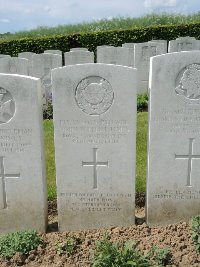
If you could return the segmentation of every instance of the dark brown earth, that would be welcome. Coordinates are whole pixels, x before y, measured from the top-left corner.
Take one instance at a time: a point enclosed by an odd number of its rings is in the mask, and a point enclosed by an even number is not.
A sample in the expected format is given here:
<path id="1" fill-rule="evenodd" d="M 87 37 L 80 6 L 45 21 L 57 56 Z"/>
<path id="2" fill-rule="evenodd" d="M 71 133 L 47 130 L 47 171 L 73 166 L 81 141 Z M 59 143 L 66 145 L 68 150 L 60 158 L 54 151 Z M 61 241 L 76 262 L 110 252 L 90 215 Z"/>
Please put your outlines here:
<path id="1" fill-rule="evenodd" d="M 40 246 L 37 250 L 31 251 L 26 257 L 18 253 L 11 259 L 6 261 L 4 260 L 0 261 L 0 267 L 10 266 L 12 267 L 16 266 L 37 267 L 37 266 L 44 267 L 89 267 L 95 251 L 95 245 L 96 241 L 102 239 L 106 233 L 113 242 L 135 240 L 139 242 L 137 247 L 144 255 L 155 245 L 156 245 L 162 248 L 167 247 L 171 249 L 171 263 L 165 266 L 176 267 L 188 267 L 192 266 L 196 267 L 200 267 L 200 254 L 196 252 L 191 240 L 191 228 L 189 224 L 185 222 L 181 222 L 160 227 L 150 227 L 145 224 L 144 216 L 145 214 L 144 207 L 145 199 L 144 194 L 138 194 L 136 200 L 136 225 L 129 227 L 113 227 L 106 229 L 58 233 L 57 218 L 57 212 L 56 201 L 49 201 L 49 223 L 48 232 L 41 235 L 44 240 L 44 245 Z M 56 248 L 56 242 L 64 243 L 69 236 L 77 237 L 78 243 L 73 254 L 69 256 L 65 253 L 58 255 Z"/>

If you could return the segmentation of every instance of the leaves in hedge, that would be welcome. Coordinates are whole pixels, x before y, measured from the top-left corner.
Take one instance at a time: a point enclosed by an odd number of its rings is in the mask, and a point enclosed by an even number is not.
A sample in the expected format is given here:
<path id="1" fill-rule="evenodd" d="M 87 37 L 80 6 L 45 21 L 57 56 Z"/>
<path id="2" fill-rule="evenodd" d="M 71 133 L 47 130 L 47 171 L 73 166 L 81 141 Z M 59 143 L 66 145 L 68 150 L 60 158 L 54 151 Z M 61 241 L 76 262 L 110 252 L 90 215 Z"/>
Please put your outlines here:
<path id="1" fill-rule="evenodd" d="M 120 46 L 126 42 L 136 42 L 136 43 L 149 41 L 153 39 L 164 39 L 169 41 L 181 36 L 190 36 L 195 38 L 200 39 L 200 23 L 191 23 L 189 24 L 157 26 L 134 28 L 126 30 L 118 30 L 100 31 L 87 33 L 83 33 L 67 35 L 57 35 L 48 37 L 30 38 L 24 38 L 16 40 L 6 41 L 0 41 L 0 53 L 4 54 L 8 54 L 12 56 L 17 56 L 18 53 L 23 52 L 29 51 L 30 52 L 41 53 L 48 49 L 58 49 L 64 52 L 70 51 L 70 48 L 77 47 L 86 47 L 91 51 L 95 52 L 97 46 L 102 45 L 106 45 Z"/>

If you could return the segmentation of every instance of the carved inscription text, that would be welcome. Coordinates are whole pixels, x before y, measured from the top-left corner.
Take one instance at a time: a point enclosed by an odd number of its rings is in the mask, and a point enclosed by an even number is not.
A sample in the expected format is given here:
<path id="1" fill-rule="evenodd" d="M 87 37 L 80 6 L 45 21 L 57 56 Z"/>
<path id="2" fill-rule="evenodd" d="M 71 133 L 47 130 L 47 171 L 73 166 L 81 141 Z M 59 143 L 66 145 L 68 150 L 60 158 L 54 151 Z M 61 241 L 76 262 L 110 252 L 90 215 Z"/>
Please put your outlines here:
<path id="1" fill-rule="evenodd" d="M 130 132 L 130 126 L 126 120 L 107 120 L 61 120 L 60 125 L 62 136 L 67 141 L 73 144 L 92 144 L 97 145 L 99 144 L 118 143 L 122 142 L 127 136 Z"/>
<path id="2" fill-rule="evenodd" d="M 113 213 L 121 211 L 124 206 L 124 204 L 127 200 L 127 204 L 133 197 L 134 196 L 130 193 L 109 193 L 101 192 L 97 191 L 99 192 L 89 193 L 85 193 L 81 192 L 77 193 L 73 192 L 63 192 L 60 194 L 61 198 L 65 199 L 66 201 L 66 208 L 69 210 L 77 212 L 77 211 L 89 213 L 87 212 L 106 212 Z"/>

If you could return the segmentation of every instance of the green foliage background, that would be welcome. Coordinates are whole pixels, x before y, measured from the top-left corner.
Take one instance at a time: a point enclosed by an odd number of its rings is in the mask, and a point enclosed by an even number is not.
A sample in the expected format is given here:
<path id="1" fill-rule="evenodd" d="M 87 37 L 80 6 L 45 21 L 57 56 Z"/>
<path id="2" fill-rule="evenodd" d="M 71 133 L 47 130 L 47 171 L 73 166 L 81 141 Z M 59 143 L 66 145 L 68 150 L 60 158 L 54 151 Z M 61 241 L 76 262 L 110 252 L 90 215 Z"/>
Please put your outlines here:
<path id="1" fill-rule="evenodd" d="M 4 41 L 0 41 L 0 54 L 8 54 L 12 56 L 16 56 L 20 52 L 24 52 L 28 51 L 30 52 L 41 53 L 45 50 L 50 49 L 58 49 L 64 52 L 69 51 L 70 48 L 81 47 L 86 47 L 91 51 L 95 51 L 97 46 L 101 45 L 105 45 L 120 46 L 126 42 L 145 42 L 154 39 L 160 39 L 171 40 L 181 36 L 190 36 L 195 38 L 200 39 L 200 23 L 190 23 L 192 24 L 187 24 L 160 26 L 156 26 L 135 28 L 124 30 L 118 30 L 100 31 L 89 33 L 82 33 L 67 35 L 56 35 L 48 37 L 32 38 L 24 38 L 16 40 Z"/>
<path id="2" fill-rule="evenodd" d="M 54 35 L 67 35 L 75 33 L 92 32 L 111 30 L 120 30 L 141 27 L 146 27 L 160 25 L 174 25 L 181 24 L 200 23 L 200 12 L 194 13 L 189 15 L 185 15 L 181 14 L 164 12 L 162 13 L 158 12 L 156 13 L 152 13 L 139 17 L 117 17 L 110 19 L 94 20 L 90 22 L 84 22 L 77 24 L 58 25 L 54 27 L 40 26 L 34 29 L 27 31 L 21 31 L 14 33 L 0 33 L 0 39 L 9 40 L 13 39 L 17 39 L 27 37 L 38 37 Z"/>

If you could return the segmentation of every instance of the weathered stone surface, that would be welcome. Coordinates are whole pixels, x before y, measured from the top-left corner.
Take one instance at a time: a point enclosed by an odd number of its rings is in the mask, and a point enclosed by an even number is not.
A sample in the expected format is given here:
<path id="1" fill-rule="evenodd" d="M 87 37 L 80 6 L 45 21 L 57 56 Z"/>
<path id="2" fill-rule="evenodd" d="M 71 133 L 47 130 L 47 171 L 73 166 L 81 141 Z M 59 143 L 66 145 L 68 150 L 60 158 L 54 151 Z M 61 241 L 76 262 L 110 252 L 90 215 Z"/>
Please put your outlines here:
<path id="1" fill-rule="evenodd" d="M 148 165 L 147 192 L 147 222 L 150 224 L 164 224 L 177 222 L 181 220 L 187 220 L 194 215 L 200 214 L 200 181 L 199 177 L 200 169 L 200 119 L 199 115 L 200 109 L 200 53 L 195 51 L 168 54 L 152 58 L 150 70 L 150 87 L 149 132 Z"/>
<path id="2" fill-rule="evenodd" d="M 200 48 L 200 40 L 196 40 L 194 37 L 190 37 L 188 36 L 186 37 L 180 37 L 175 40 L 173 40 L 169 41 L 169 45 L 168 50 L 169 53 L 174 52 L 188 51 L 195 50 L 199 50 Z"/>
<path id="3" fill-rule="evenodd" d="M 129 64 L 130 66 L 134 66 L 134 47 L 135 43 L 126 43 L 122 44 L 122 47 L 130 49 L 129 50 L 130 56 L 129 60 Z"/>
<path id="4" fill-rule="evenodd" d="M 109 47 L 107 48 L 111 47 L 115 47 L 114 46 L 106 45 L 99 45 L 101 46 L 97 46 L 96 49 L 97 54 L 95 55 L 99 55 L 98 54 L 99 49 Z"/>
<path id="5" fill-rule="evenodd" d="M 42 82 L 42 88 L 43 100 L 43 104 L 45 104 L 46 99 L 51 99 L 52 89 L 51 75 L 51 71 L 53 68 L 57 68 L 62 66 L 62 56 L 54 54 L 48 53 L 42 53 L 44 54 L 39 54 L 33 55 L 32 60 L 32 76 L 35 77 L 40 78 Z"/>
<path id="6" fill-rule="evenodd" d="M 167 53 L 168 49 L 168 45 L 167 40 L 154 40 L 156 39 L 152 40 L 149 42 L 154 42 L 159 43 L 159 42 L 164 44 L 164 53 Z"/>
<path id="7" fill-rule="evenodd" d="M 82 64 L 89 63 L 94 63 L 94 53 L 92 52 L 87 51 L 79 48 L 80 49 L 76 48 L 77 49 L 73 48 L 75 49 L 70 50 L 70 52 L 66 52 L 64 53 L 65 63 L 66 67 L 68 65 Z"/>
<path id="8" fill-rule="evenodd" d="M 0 54 L 0 58 L 11 57 L 10 55 Z"/>
<path id="9" fill-rule="evenodd" d="M 28 74 L 29 76 L 33 76 L 31 72 L 32 68 L 32 56 L 36 54 L 37 53 L 29 52 L 20 52 L 22 53 L 18 53 L 18 58 L 24 58 L 28 60 Z"/>
<path id="10" fill-rule="evenodd" d="M 133 49 L 134 51 L 134 45 L 137 43 L 126 43 L 122 44 L 122 47 L 129 48 Z"/>
<path id="11" fill-rule="evenodd" d="M 28 60 L 24 58 L 12 57 L 2 57 L 4 58 L 0 58 L 0 73 L 21 74 L 19 75 L 28 75 Z"/>
<path id="12" fill-rule="evenodd" d="M 82 51 L 88 51 L 88 49 L 87 48 L 79 47 L 81 48 L 76 47 L 78 48 L 71 48 L 70 50 L 71 52 Z"/>
<path id="13" fill-rule="evenodd" d="M 43 144 L 41 98 L 40 91 L 40 81 L 35 78 L 16 75 L 4 74 L 0 74 L 0 96 L 1 100 L 0 119 L 0 205 L 0 233 L 31 229 L 44 232 L 46 230 L 47 218 L 47 202 Z"/>
<path id="14" fill-rule="evenodd" d="M 51 53 L 49 54 L 54 54 L 62 56 L 62 51 L 60 50 L 45 50 L 44 53 L 49 53 L 47 54 Z"/>
<path id="15" fill-rule="evenodd" d="M 85 64 L 81 65 L 69 66 L 52 71 L 53 89 L 54 123 L 56 160 L 59 230 L 89 229 L 93 228 L 106 227 L 113 225 L 118 226 L 134 224 L 135 162 L 136 99 L 136 70 L 132 68 L 111 65 L 99 64 Z"/>
<path id="16" fill-rule="evenodd" d="M 62 67 L 62 56 L 60 55 L 55 54 L 51 54 L 45 53 L 44 55 L 43 53 L 44 63 L 43 68 L 44 74 L 42 78 L 42 82 L 45 88 L 47 99 L 51 99 L 52 91 L 51 71 L 51 70 L 55 68 Z"/>
<path id="17" fill-rule="evenodd" d="M 36 54 L 37 53 L 31 52 L 20 52 L 22 53 L 18 53 L 18 57 L 21 58 L 25 58 L 29 60 L 33 57 L 32 56 Z"/>
<path id="18" fill-rule="evenodd" d="M 138 93 L 142 93 L 147 92 L 148 88 L 149 78 L 149 73 L 150 57 L 158 55 L 163 54 L 165 53 L 164 48 L 164 44 L 159 42 L 147 42 L 145 43 L 139 43 L 135 44 L 134 49 L 134 67 L 137 68 L 137 75 L 138 89 Z"/>
<path id="19" fill-rule="evenodd" d="M 105 46 L 97 49 L 97 63 L 111 64 L 127 66 L 131 66 L 131 63 L 129 63 L 133 61 L 134 55 L 132 54 L 131 53 L 128 48 L 121 47 L 117 47 Z M 131 60 L 132 57 L 132 61 Z"/>

